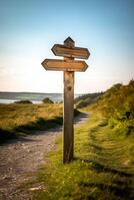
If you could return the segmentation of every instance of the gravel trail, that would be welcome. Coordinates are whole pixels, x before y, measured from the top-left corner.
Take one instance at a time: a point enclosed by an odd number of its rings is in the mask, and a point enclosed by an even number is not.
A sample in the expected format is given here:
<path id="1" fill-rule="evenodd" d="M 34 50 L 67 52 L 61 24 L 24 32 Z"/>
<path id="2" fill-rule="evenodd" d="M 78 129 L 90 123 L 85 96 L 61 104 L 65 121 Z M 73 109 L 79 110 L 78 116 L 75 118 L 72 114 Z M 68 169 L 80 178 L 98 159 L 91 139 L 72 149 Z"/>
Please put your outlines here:
<path id="1" fill-rule="evenodd" d="M 45 155 L 52 150 L 55 146 L 55 142 L 54 142 L 57 137 L 61 137 L 62 133 L 62 129 L 60 126 L 59 128 L 55 128 L 47 131 L 37 131 L 36 134 L 31 135 L 17 140 L 13 140 L 5 144 L 1 145 L 0 146 L 0 200 L 32 200 L 32 192 L 30 191 L 38 189 L 42 187 L 41 185 L 37 185 L 36 186 L 37 182 L 34 187 L 30 188 L 28 187 L 24 187 L 24 184 L 25 185 L 31 181 L 33 182 L 39 169 L 39 167 L 43 164 L 45 164 Z M 85 122 L 89 116 L 85 113 L 81 113 L 78 117 L 75 118 L 75 126 L 79 126 L 80 124 Z"/>

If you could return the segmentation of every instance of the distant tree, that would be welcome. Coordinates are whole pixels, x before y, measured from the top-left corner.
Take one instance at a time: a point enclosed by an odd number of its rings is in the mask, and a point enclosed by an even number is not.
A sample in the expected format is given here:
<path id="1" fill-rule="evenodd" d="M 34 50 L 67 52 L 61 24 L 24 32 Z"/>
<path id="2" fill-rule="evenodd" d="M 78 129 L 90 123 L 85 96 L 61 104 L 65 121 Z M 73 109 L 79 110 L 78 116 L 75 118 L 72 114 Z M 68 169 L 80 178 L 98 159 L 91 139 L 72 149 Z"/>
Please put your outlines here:
<path id="1" fill-rule="evenodd" d="M 16 104 L 31 104 L 33 103 L 29 100 L 22 100 L 18 101 L 15 101 Z"/>
<path id="2" fill-rule="evenodd" d="M 41 101 L 45 104 L 53 104 L 54 102 L 49 98 L 47 97 L 45 98 Z"/>

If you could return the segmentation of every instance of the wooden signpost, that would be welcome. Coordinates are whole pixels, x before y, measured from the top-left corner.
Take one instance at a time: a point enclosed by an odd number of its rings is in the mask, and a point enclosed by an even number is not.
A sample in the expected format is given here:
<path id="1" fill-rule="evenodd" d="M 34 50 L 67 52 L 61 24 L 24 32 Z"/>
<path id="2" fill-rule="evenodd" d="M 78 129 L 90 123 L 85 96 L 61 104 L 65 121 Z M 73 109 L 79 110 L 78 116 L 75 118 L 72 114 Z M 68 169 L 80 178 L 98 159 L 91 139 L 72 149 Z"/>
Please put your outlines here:
<path id="1" fill-rule="evenodd" d="M 43 67 L 47 70 L 64 71 L 64 112 L 63 129 L 64 135 L 63 156 L 63 163 L 68 163 L 73 160 L 74 144 L 74 132 L 73 128 L 74 110 L 74 72 L 76 71 L 83 72 L 87 69 L 88 65 L 83 61 L 73 60 L 76 58 L 83 59 L 87 59 L 90 55 L 89 51 L 85 48 L 75 47 L 75 42 L 69 37 L 64 41 L 64 45 L 56 44 L 52 47 L 52 52 L 57 56 L 63 56 L 65 60 L 55 59 L 46 59 L 41 63 Z"/>

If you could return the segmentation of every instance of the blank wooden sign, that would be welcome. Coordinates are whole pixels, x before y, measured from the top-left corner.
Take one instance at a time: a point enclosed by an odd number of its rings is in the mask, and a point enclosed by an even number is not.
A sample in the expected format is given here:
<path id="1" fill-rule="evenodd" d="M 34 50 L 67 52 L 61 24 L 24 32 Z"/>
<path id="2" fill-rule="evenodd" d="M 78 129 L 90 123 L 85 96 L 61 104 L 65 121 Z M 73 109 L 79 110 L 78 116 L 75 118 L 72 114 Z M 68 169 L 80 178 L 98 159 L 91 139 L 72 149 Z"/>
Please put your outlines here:
<path id="1" fill-rule="evenodd" d="M 42 63 L 43 67 L 47 70 L 62 71 L 77 71 L 81 72 L 86 70 L 88 66 L 85 61 L 79 61 L 71 60 L 65 61 L 67 60 L 50 59 L 45 59 Z"/>

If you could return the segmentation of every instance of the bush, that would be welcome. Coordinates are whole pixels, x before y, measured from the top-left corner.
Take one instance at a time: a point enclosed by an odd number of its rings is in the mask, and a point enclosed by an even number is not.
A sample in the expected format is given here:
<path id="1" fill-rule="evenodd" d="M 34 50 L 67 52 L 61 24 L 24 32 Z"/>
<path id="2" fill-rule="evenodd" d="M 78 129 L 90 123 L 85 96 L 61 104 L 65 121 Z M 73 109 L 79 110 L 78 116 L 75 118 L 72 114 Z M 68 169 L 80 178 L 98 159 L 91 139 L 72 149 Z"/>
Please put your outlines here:
<path id="1" fill-rule="evenodd" d="M 100 110 L 104 116 L 108 119 L 109 126 L 113 128 L 121 129 L 128 134 L 132 133 L 134 131 L 133 127 L 134 121 L 134 80 L 131 80 L 128 85 L 125 85 L 117 84 L 112 87 L 104 93 L 94 106 L 94 109 Z"/>
<path id="2" fill-rule="evenodd" d="M 47 97 L 43 99 L 42 102 L 46 104 L 53 104 L 54 102 L 49 98 Z"/>
<path id="3" fill-rule="evenodd" d="M 15 101 L 16 104 L 34 104 L 29 100 L 21 100 L 19 101 Z"/>

